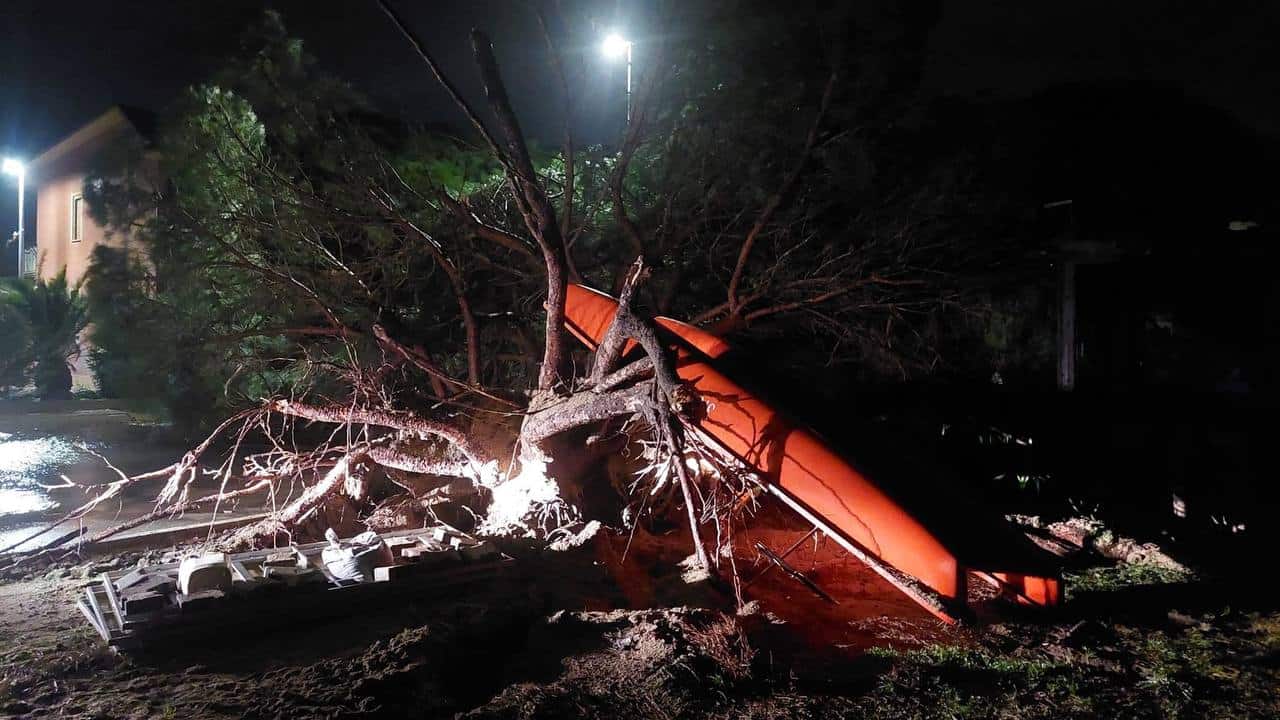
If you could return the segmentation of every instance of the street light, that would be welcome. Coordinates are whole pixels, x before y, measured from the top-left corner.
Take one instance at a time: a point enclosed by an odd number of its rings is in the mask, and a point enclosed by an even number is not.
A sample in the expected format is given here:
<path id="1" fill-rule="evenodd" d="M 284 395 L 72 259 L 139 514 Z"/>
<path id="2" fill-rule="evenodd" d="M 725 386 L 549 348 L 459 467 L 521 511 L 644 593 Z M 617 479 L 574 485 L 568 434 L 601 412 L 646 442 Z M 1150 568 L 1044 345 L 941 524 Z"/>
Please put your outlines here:
<path id="1" fill-rule="evenodd" d="M 627 111 L 626 118 L 629 126 L 632 118 L 632 51 L 633 43 L 616 32 L 612 32 L 605 37 L 602 44 L 602 52 L 607 58 L 616 59 L 625 55 L 626 61 L 626 91 Z"/>
<path id="2" fill-rule="evenodd" d="M 5 158 L 0 169 L 5 174 L 16 176 L 18 183 L 18 227 L 16 235 L 17 241 L 17 275 L 20 279 L 23 275 L 24 241 L 25 173 L 25 167 L 23 163 L 13 158 Z"/>

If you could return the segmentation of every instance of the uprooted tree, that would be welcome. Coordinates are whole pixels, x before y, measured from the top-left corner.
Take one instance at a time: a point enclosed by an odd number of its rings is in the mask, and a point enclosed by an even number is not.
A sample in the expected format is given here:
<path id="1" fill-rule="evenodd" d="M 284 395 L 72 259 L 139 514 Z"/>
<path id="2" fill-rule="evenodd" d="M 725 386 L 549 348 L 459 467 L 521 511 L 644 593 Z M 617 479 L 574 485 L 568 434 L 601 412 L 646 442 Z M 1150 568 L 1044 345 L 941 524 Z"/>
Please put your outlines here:
<path id="1" fill-rule="evenodd" d="M 256 50 L 214 83 L 191 90 L 150 152 L 166 182 L 143 182 L 118 161 L 85 185 L 96 213 L 113 228 L 133 227 L 145 240 L 145 259 L 101 253 L 90 281 L 99 291 L 94 317 L 103 366 L 124 337 L 150 336 L 146 367 L 119 370 L 120 385 L 175 385 L 182 399 L 240 407 L 169 468 L 112 483 L 71 517 L 143 478 L 167 478 L 153 517 L 269 492 L 275 513 L 222 539 L 224 546 L 266 545 L 326 513 L 413 518 L 449 492 L 479 492 L 479 521 L 487 531 L 553 536 L 582 522 L 581 482 L 595 461 L 626 446 L 639 449 L 644 471 L 625 517 L 679 507 L 704 565 L 700 526 L 721 522 L 750 481 L 695 432 L 700 399 L 680 381 L 643 308 L 682 317 L 727 335 L 790 332 L 834 359 L 877 363 L 901 374 L 936 364 L 941 320 L 966 302 L 953 280 L 961 259 L 983 260 L 939 220 L 965 197 L 963 163 L 909 173 L 912 183 L 876 184 L 876 139 L 865 128 L 902 109 L 912 86 L 909 52 L 906 71 L 821 42 L 823 23 L 863 21 L 747 3 L 681 21 L 681 27 L 714 28 L 716 43 L 655 29 L 630 120 L 616 148 L 577 147 L 573 131 L 575 68 L 583 64 L 574 15 L 535 12 L 565 114 L 563 147 L 554 155 L 530 146 L 511 102 L 490 39 L 478 30 L 469 39 L 486 106 L 474 107 L 392 6 L 378 4 L 468 121 L 468 135 L 408 130 L 378 117 L 347 87 L 322 75 L 273 19 L 256 36 Z M 587 358 L 564 332 L 566 286 L 583 281 L 616 292 L 620 309 L 597 352 Z M 907 14 L 868 24 L 900 39 L 918 25 Z M 408 491 L 389 504 L 374 485 L 388 475 Z M 193 498 L 197 483 L 211 478 L 219 489 Z M 99 533 L 98 538 L 145 521 L 149 515 Z M 623 357 L 626 340 L 641 349 Z"/>

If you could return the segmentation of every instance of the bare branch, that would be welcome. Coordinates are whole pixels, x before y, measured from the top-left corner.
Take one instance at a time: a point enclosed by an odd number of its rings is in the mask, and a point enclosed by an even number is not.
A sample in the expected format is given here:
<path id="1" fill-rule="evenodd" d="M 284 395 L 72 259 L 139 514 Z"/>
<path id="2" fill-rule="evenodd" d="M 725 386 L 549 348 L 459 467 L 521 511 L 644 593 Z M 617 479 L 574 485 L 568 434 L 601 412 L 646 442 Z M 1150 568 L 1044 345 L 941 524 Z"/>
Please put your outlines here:
<path id="1" fill-rule="evenodd" d="M 733 273 L 728 286 L 727 301 L 732 312 L 736 314 L 740 307 L 738 292 L 744 271 L 754 245 L 761 232 L 770 222 L 777 211 L 790 196 L 806 165 L 815 144 L 822 121 L 829 107 L 837 79 L 837 73 L 833 71 L 829 77 L 823 92 L 818 112 L 809 130 L 803 147 L 792 170 L 788 173 L 779 189 L 769 198 L 747 234 L 740 249 Z"/>
<path id="2" fill-rule="evenodd" d="M 574 146 L 572 129 L 573 105 L 560 51 L 553 38 L 544 12 L 541 6 L 535 4 L 534 9 L 549 53 L 552 69 L 559 82 L 564 110 L 562 116 L 564 167 L 564 182 L 561 217 L 561 235 L 566 238 L 571 234 L 575 185 Z"/>
<path id="3" fill-rule="evenodd" d="M 463 97 L 458 89 L 442 71 L 434 58 L 417 37 L 408 27 L 403 20 L 390 6 L 387 0 L 377 0 L 380 7 L 413 48 L 416 54 L 425 62 L 435 78 L 446 91 L 489 146 L 496 159 L 505 166 L 509 161 L 479 116 Z"/>
<path id="4" fill-rule="evenodd" d="M 568 352 L 564 332 L 564 311 L 567 289 L 565 278 L 564 242 L 551 204 L 537 179 L 522 131 L 508 97 L 489 39 L 480 31 L 472 31 L 473 50 L 491 108 L 506 138 L 506 147 L 516 172 L 508 177 L 515 197 L 530 232 L 542 251 L 547 274 L 547 287 L 544 358 L 539 375 L 539 389 L 546 391 L 559 383 L 561 367 L 565 364 Z"/>
<path id="5" fill-rule="evenodd" d="M 535 259 L 534 255 L 521 238 L 501 228 L 484 222 L 461 201 L 452 197 L 446 191 L 442 190 L 437 195 L 444 206 L 476 236 L 507 248 L 528 259 Z M 542 265 L 537 265 L 540 270 Z"/>
<path id="6" fill-rule="evenodd" d="M 644 383 L 603 394 L 579 393 L 529 415 L 522 429 L 521 435 L 524 440 L 536 445 L 549 438 L 570 430 L 617 417 L 634 415 L 641 412 L 645 405 L 651 402 L 652 387 Z"/>
<path id="7" fill-rule="evenodd" d="M 282 399 L 267 402 L 266 410 L 314 421 L 337 424 L 369 424 L 413 433 L 421 437 L 434 436 L 442 438 L 458 448 L 468 460 L 478 467 L 484 464 L 483 454 L 463 429 L 457 426 L 407 413 L 369 408 L 348 407 L 336 405 L 318 406 Z"/>

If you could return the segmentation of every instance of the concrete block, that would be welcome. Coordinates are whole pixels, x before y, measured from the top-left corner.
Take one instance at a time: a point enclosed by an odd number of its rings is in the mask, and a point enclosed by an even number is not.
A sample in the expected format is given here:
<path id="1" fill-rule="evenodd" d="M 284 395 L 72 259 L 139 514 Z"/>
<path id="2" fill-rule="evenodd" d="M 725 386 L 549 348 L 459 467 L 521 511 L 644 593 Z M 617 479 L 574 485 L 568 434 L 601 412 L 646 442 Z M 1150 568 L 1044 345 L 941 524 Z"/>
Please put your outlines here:
<path id="1" fill-rule="evenodd" d="M 417 562 L 413 563 L 378 567 L 374 569 L 374 582 L 388 582 L 430 574 L 433 566 L 429 563 Z"/>
<path id="2" fill-rule="evenodd" d="M 305 559 L 300 559 L 297 553 L 292 550 L 288 550 L 270 554 L 262 563 L 262 567 L 296 567 L 305 562 Z"/>
<path id="3" fill-rule="evenodd" d="M 417 563 L 428 568 L 442 568 L 457 564 L 461 561 L 460 554 L 455 550 L 450 549 L 446 550 L 431 551 L 420 554 Z"/>
<path id="4" fill-rule="evenodd" d="M 430 575 L 433 571 L 445 568 L 458 563 L 458 553 L 450 551 L 441 552 L 426 552 L 419 554 L 419 560 L 400 565 L 386 565 L 379 568 L 374 568 L 374 583 L 386 583 L 405 578 L 415 578 Z"/>
<path id="5" fill-rule="evenodd" d="M 461 548 L 459 552 L 463 559 L 469 562 L 483 562 L 499 558 L 499 552 L 497 547 L 491 543 L 487 542 L 482 542 L 478 544 Z"/>
<path id="6" fill-rule="evenodd" d="M 186 594 L 178 594 L 176 598 L 178 606 L 185 612 L 198 611 L 214 607 L 225 598 L 225 592 L 218 590 L 207 590 Z"/>
<path id="7" fill-rule="evenodd" d="M 176 589 L 176 583 L 170 578 L 162 574 L 152 574 L 144 577 L 128 587 L 122 589 L 117 585 L 120 596 L 125 599 L 149 593 L 168 594 Z"/>
<path id="8" fill-rule="evenodd" d="M 123 591 L 153 576 L 147 568 L 138 568 L 122 576 L 114 581 L 117 591 Z"/>
<path id="9" fill-rule="evenodd" d="M 294 566 L 287 567 L 270 567 L 264 568 L 263 579 L 281 581 L 289 585 L 293 585 L 316 580 L 324 581 L 324 576 L 315 568 L 302 568 Z"/>
<path id="10" fill-rule="evenodd" d="M 124 611 L 127 614 L 145 613 L 157 611 L 165 607 L 168 603 L 167 595 L 154 592 L 145 592 L 132 595 L 123 599 Z"/>

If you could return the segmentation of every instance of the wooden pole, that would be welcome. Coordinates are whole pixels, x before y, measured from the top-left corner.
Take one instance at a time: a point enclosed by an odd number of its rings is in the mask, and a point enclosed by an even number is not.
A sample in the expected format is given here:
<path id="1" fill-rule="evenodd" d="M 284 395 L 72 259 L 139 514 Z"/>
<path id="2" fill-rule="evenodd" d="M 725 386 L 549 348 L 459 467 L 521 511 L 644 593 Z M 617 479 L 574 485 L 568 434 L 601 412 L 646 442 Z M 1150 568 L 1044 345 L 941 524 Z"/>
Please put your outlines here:
<path id="1" fill-rule="evenodd" d="M 1068 391 L 1074 390 L 1076 378 L 1076 281 L 1075 277 L 1076 265 L 1075 261 L 1065 260 L 1062 264 L 1060 280 L 1059 307 L 1059 334 L 1057 382 L 1059 390 Z"/>

